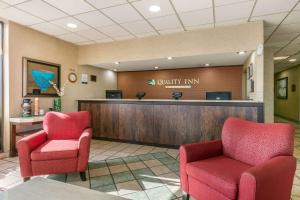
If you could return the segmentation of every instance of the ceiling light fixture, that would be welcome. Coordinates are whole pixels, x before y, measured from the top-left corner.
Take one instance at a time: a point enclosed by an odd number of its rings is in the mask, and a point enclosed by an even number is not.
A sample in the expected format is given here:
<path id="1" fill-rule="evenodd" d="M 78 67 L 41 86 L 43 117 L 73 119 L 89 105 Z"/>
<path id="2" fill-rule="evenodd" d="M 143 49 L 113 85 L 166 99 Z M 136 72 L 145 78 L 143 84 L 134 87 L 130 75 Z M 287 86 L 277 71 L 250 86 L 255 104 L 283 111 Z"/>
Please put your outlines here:
<path id="1" fill-rule="evenodd" d="M 113 71 L 117 71 L 117 69 L 113 69 Z"/>
<path id="2" fill-rule="evenodd" d="M 115 64 L 118 65 L 121 63 L 118 61 L 116 61 Z"/>
<path id="3" fill-rule="evenodd" d="M 67 26 L 68 27 L 74 29 L 78 27 L 76 24 L 72 23 L 68 23 Z"/>
<path id="4" fill-rule="evenodd" d="M 159 12 L 161 10 L 160 6 L 156 5 L 152 5 L 149 7 L 149 11 L 152 12 Z"/>
<path id="5" fill-rule="evenodd" d="M 166 58 L 169 60 L 172 60 L 174 58 L 170 56 Z"/>
<path id="6" fill-rule="evenodd" d="M 296 62 L 298 60 L 294 58 L 295 59 L 289 59 L 289 62 Z"/>
<path id="7" fill-rule="evenodd" d="M 157 69 L 160 67 L 157 66 L 153 68 Z"/>
<path id="8" fill-rule="evenodd" d="M 246 51 L 241 51 L 237 52 L 238 55 L 242 55 L 246 54 Z"/>
<path id="9" fill-rule="evenodd" d="M 279 57 L 274 57 L 274 60 L 283 60 L 288 58 L 290 56 L 277 56 Z"/>
<path id="10" fill-rule="evenodd" d="M 203 65 L 207 67 L 211 65 L 208 63 L 207 64 Z"/>

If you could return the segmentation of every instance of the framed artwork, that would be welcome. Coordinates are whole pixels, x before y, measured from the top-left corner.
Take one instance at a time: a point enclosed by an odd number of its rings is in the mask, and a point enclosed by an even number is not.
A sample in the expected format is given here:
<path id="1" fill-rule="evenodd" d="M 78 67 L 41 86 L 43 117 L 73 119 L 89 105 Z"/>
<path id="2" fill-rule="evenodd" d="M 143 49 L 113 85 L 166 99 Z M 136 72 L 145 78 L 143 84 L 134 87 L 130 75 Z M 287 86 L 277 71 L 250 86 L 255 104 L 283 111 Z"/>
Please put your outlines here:
<path id="1" fill-rule="evenodd" d="M 248 81 L 253 75 L 253 65 L 251 62 L 247 69 L 247 73 Z"/>
<path id="2" fill-rule="evenodd" d="M 288 97 L 288 77 L 283 78 L 279 79 L 277 81 L 277 98 L 282 99 L 287 99 Z"/>
<path id="3" fill-rule="evenodd" d="M 50 83 L 50 81 L 56 84 L 59 89 L 60 87 L 60 70 L 61 66 L 58 64 L 51 63 L 29 58 L 23 57 L 23 71 L 22 76 L 23 80 L 23 88 L 22 93 L 23 97 L 56 97 L 58 96 L 55 90 Z"/>

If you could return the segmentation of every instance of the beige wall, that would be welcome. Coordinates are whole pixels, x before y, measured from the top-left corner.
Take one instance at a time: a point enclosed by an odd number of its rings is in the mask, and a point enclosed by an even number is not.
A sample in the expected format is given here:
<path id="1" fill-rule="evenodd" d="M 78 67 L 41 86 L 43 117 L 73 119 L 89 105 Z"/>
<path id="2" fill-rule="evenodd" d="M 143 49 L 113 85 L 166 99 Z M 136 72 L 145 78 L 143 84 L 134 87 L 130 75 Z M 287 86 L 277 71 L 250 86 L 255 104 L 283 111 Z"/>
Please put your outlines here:
<path id="1" fill-rule="evenodd" d="M 202 55 L 223 53 L 230 52 L 235 52 L 243 50 L 249 51 L 257 48 L 258 44 L 263 44 L 263 22 L 256 22 L 236 26 L 220 27 L 213 29 L 207 29 L 167 35 L 124 41 L 109 43 L 81 46 L 79 48 L 79 52 L 78 63 L 92 65 L 106 63 L 113 63 L 116 61 L 123 61 L 146 60 L 166 57 L 168 56 L 179 57 L 183 56 Z"/>
<path id="2" fill-rule="evenodd" d="M 282 78 L 288 77 L 288 99 L 284 100 L 285 99 L 277 99 L 275 95 L 275 114 L 278 115 L 288 118 L 293 120 L 300 121 L 299 112 L 300 104 L 299 99 L 300 101 L 300 95 L 299 91 L 300 87 L 300 66 L 292 68 L 275 74 L 275 88 L 276 86 L 276 80 Z M 296 92 L 292 92 L 291 89 L 292 84 L 296 84 Z"/>
<path id="3" fill-rule="evenodd" d="M 265 116 L 265 122 L 271 123 L 274 122 L 274 64 L 273 55 L 274 57 L 273 51 L 272 49 L 266 48 L 264 52 L 264 69 L 263 73 L 264 77 L 264 81 L 263 92 Z"/>
<path id="4" fill-rule="evenodd" d="M 22 56 L 60 64 L 61 64 L 61 83 L 64 83 L 67 79 L 68 73 L 75 71 L 78 77 L 78 81 L 75 83 L 68 83 L 65 90 L 65 95 L 62 99 L 62 108 L 64 112 L 73 111 L 77 111 L 77 106 L 76 99 L 89 98 L 103 98 L 105 89 L 113 89 L 117 88 L 116 78 L 116 74 L 113 72 L 90 66 L 78 66 L 77 62 L 78 52 L 78 48 L 77 46 L 36 31 L 17 24 L 15 23 L 9 22 L 9 39 L 9 63 L 7 63 L 9 70 L 9 99 L 5 100 L 9 103 L 9 109 L 5 109 L 9 117 L 20 116 L 21 112 L 22 94 Z M 89 82 L 86 86 L 80 83 L 81 73 L 97 75 L 97 82 L 95 83 Z M 46 109 L 52 107 L 53 98 L 44 98 L 40 98 L 40 107 Z M 5 124 L 6 126 L 4 134 L 5 140 L 5 150 L 8 150 L 9 132 L 7 118 Z"/>

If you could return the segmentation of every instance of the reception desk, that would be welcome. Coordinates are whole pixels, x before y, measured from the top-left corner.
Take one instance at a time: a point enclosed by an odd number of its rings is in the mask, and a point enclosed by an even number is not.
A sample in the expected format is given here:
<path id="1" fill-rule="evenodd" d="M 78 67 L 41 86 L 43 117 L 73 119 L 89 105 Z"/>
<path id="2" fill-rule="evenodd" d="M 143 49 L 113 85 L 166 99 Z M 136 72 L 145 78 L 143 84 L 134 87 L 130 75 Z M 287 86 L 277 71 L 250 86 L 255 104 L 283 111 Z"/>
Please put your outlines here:
<path id="1" fill-rule="evenodd" d="M 177 146 L 181 144 L 203 141 L 219 139 L 224 121 L 231 116 L 239 117 L 249 120 L 260 122 L 264 122 L 264 116 L 263 103 L 250 101 L 213 101 L 191 100 L 156 100 L 150 99 L 146 100 L 124 99 L 120 100 L 110 99 L 87 99 L 83 100 L 78 100 L 78 111 L 90 111 L 92 118 L 93 138 L 108 139 L 131 142 L 158 145 L 173 146 Z"/>

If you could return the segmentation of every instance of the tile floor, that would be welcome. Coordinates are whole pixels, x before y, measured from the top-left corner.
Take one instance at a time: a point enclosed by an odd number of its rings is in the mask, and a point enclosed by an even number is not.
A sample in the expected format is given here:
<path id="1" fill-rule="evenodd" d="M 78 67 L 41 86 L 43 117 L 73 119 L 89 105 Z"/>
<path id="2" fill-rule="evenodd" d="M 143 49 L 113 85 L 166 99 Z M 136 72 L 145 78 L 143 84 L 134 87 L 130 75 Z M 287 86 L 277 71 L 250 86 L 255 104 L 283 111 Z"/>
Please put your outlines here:
<path id="1" fill-rule="evenodd" d="M 92 189 L 126 197 L 130 199 L 181 199 L 181 192 L 179 188 L 178 165 L 176 159 L 178 155 L 178 150 L 172 149 L 149 146 L 133 144 L 97 140 L 93 140 L 91 145 L 90 162 L 90 172 Z M 22 183 L 22 178 L 20 177 L 17 157 L 0 159 L 0 191 L 8 189 Z M 300 124 L 293 123 L 296 128 L 295 147 L 294 155 L 298 159 L 298 163 L 292 193 L 292 200 L 300 200 Z M 69 174 L 67 178 L 68 183 L 79 185 L 83 187 L 89 187 L 89 181 L 84 182 L 80 181 L 78 174 Z M 65 177 L 61 175 L 53 175 L 48 178 L 64 181 Z M 276 117 L 276 121 L 287 122 L 286 120 Z"/>

